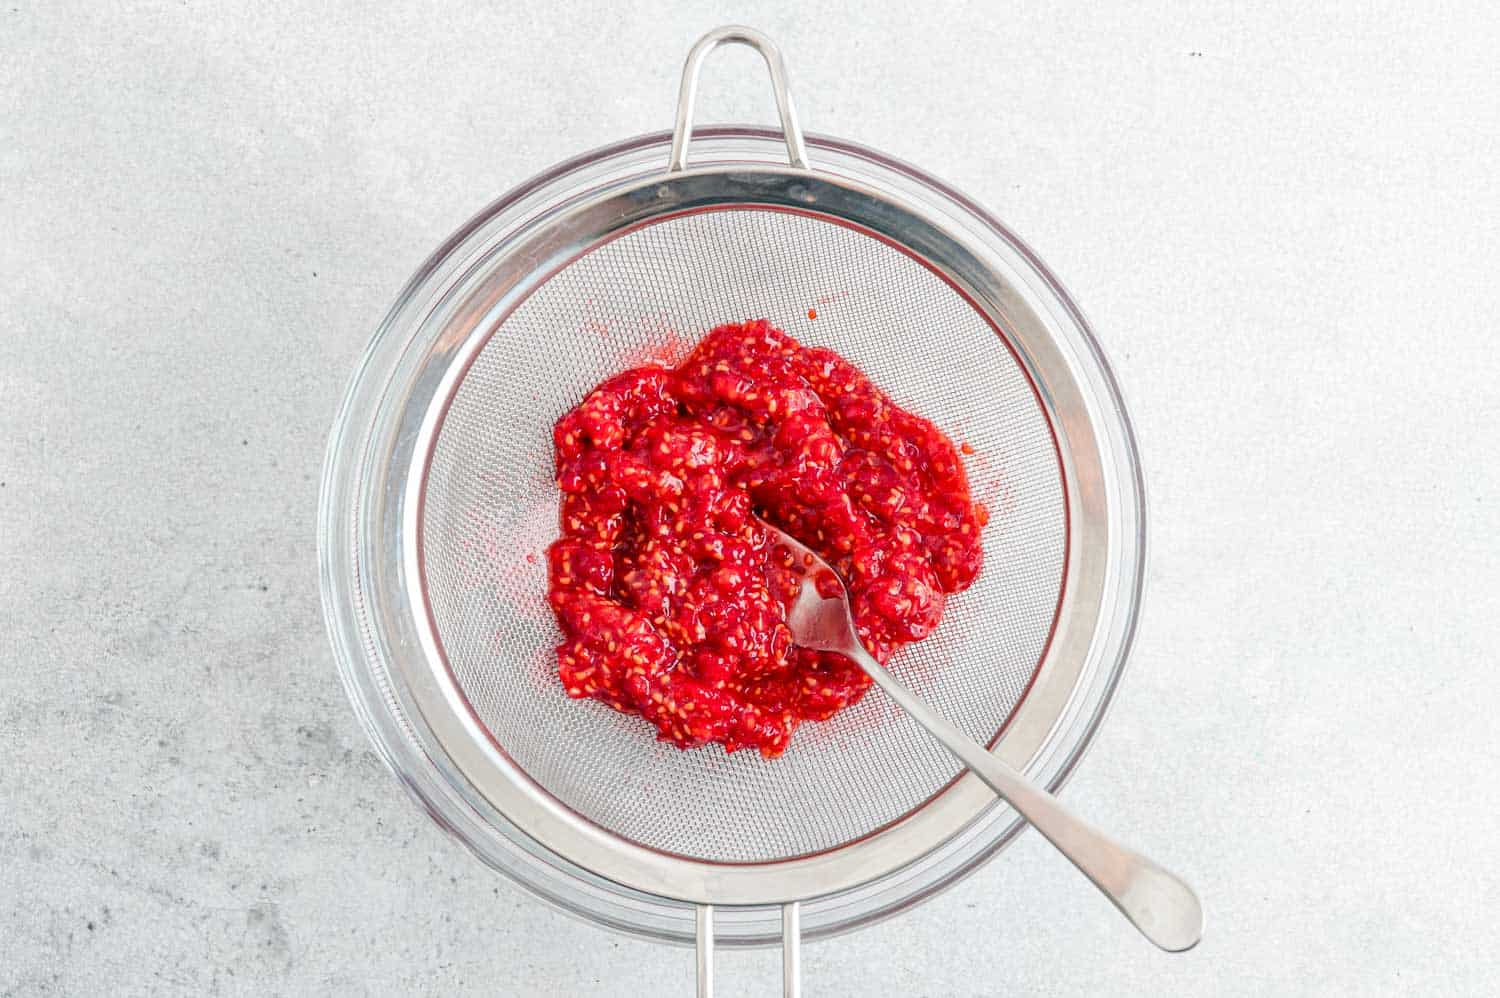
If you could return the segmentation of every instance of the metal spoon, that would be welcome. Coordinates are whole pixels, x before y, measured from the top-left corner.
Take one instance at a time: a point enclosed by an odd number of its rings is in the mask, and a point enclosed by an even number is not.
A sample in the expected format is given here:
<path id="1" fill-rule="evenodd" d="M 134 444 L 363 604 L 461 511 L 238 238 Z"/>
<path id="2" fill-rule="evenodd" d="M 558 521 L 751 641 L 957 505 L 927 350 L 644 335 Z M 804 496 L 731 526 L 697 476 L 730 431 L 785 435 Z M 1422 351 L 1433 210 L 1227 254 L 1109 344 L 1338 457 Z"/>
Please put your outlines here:
<path id="1" fill-rule="evenodd" d="M 1013 808 L 1092 881 L 1146 938 L 1169 953 L 1189 950 L 1201 940 L 1204 918 L 1201 904 L 1192 889 L 1173 874 L 1148 859 L 1116 843 L 1066 810 L 1056 798 L 1032 783 L 915 697 L 869 654 L 857 636 L 843 580 L 820 556 L 786 533 L 766 523 L 765 528 L 807 568 L 786 620 L 796 643 L 803 647 L 840 653 L 858 664 L 892 699 Z M 838 582 L 836 587 L 825 582 L 824 588 L 835 595 L 822 596 L 816 583 L 825 572 Z"/>

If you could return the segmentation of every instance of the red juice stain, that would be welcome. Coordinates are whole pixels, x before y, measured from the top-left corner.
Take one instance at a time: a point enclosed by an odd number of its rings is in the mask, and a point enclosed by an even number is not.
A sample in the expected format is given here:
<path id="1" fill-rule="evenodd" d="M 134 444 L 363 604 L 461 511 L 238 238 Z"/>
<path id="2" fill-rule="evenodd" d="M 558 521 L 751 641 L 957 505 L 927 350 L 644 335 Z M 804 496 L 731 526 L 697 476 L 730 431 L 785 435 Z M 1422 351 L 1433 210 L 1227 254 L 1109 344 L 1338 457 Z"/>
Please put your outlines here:
<path id="1" fill-rule="evenodd" d="M 649 330 L 644 331 L 644 335 L 650 338 L 646 342 L 628 349 L 623 355 L 621 362 L 633 368 L 637 368 L 649 365 L 659 365 L 665 367 L 674 365 L 688 352 L 690 344 L 680 333 L 669 327 L 653 325 Z"/>

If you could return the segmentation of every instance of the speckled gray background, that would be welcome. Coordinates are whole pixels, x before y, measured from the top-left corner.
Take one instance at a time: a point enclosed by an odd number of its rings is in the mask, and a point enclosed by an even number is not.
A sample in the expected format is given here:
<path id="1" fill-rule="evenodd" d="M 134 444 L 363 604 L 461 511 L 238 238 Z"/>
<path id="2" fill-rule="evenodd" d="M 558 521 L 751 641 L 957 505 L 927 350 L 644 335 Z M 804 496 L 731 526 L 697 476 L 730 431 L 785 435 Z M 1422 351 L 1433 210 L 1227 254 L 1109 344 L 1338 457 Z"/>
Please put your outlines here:
<path id="1" fill-rule="evenodd" d="M 681 57 L 699 32 L 728 19 L 759 25 L 784 45 L 807 128 L 849 136 L 923 165 L 996 210 L 1061 273 L 1098 326 L 1135 407 L 1147 463 L 1155 526 L 1148 613 L 1128 680 L 1091 757 L 1065 794 L 1074 807 L 1191 876 L 1210 906 L 1210 936 L 1186 957 L 1154 953 L 1033 834 L 956 889 L 902 918 L 805 952 L 809 995 L 1329 995 L 1493 993 L 1497 979 L 1500 537 L 1500 277 L 1500 17 L 1492 5 L 1007 4 L 918 11 L 916 4 L 425 4 L 229 5 L 0 2 L 0 995 L 689 995 L 691 955 L 620 938 L 550 911 L 479 866 L 411 806 L 369 750 L 338 685 L 317 606 L 314 513 L 324 434 L 367 335 L 422 256 L 491 197 L 563 156 L 668 124 Z M 729 51 L 712 62 L 702 105 L 711 118 L 771 121 L 770 101 L 753 55 Z M 773 992 L 776 954 L 724 954 L 722 994 Z"/>

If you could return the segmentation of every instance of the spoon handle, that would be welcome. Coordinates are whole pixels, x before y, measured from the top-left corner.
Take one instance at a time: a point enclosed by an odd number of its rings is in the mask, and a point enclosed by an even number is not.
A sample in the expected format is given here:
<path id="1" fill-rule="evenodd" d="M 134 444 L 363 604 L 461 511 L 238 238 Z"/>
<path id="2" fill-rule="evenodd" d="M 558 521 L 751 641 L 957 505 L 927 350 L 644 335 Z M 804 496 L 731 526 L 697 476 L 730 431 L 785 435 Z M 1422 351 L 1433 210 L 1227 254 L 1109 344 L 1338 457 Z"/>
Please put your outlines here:
<path id="1" fill-rule="evenodd" d="M 1034 784 L 925 705 L 859 646 L 845 650 L 890 697 L 1031 824 L 1102 891 L 1146 938 L 1169 953 L 1188 950 L 1201 940 L 1204 918 L 1201 904 L 1192 889 L 1179 878 L 1147 858 L 1119 844 L 1065 809 L 1057 798 Z"/>

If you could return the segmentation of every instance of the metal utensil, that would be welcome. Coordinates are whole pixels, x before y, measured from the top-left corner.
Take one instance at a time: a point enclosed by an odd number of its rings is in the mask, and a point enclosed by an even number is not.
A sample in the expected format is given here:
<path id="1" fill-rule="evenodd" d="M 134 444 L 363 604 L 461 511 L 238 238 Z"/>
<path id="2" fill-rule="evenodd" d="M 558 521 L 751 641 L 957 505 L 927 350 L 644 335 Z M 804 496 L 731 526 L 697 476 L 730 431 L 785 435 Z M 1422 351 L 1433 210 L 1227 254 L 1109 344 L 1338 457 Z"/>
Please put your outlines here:
<path id="1" fill-rule="evenodd" d="M 1057 798 L 1038 787 L 924 704 L 869 654 L 858 637 L 844 580 L 821 556 L 789 534 L 761 520 L 774 539 L 793 553 L 794 563 L 807 567 L 786 621 L 797 645 L 842 654 L 858 664 L 897 704 L 1032 825 L 1099 888 L 1146 938 L 1170 953 L 1188 950 L 1201 940 L 1204 914 L 1198 898 L 1186 883 L 1152 861 L 1116 843 L 1068 811 Z M 820 587 L 818 582 L 831 577 L 838 585 Z"/>

